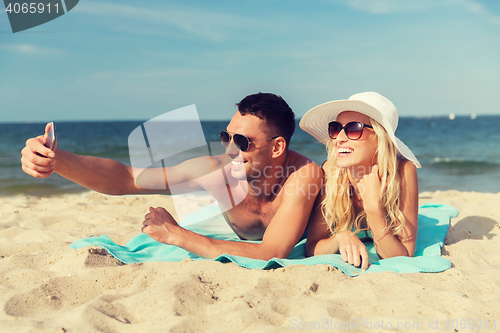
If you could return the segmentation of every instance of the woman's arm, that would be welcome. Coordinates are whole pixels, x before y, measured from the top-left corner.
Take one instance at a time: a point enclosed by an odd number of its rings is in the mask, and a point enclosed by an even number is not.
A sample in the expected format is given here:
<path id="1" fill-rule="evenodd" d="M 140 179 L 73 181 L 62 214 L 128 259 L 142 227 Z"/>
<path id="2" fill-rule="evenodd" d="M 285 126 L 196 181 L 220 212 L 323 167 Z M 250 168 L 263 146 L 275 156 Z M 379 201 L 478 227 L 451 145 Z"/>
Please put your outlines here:
<path id="1" fill-rule="evenodd" d="M 330 232 L 326 224 L 321 208 L 321 203 L 324 198 L 324 188 L 316 199 L 309 221 L 309 226 L 306 247 L 306 255 L 309 256 L 327 254 L 340 253 L 344 261 L 355 266 L 361 266 L 361 270 L 366 270 L 369 264 L 368 259 L 368 254 L 365 246 L 353 232 L 349 231 L 342 231 L 330 238 Z"/>
<path id="2" fill-rule="evenodd" d="M 371 230 L 375 247 L 378 254 L 381 258 L 388 258 L 398 256 L 413 256 L 415 251 L 418 223 L 418 181 L 416 169 L 412 162 L 408 161 L 400 161 L 399 170 L 401 178 L 401 202 L 400 207 L 405 219 L 405 226 L 400 234 L 396 236 L 386 230 L 387 223 L 385 219 L 385 213 L 379 198 L 379 206 L 373 204 L 375 200 L 367 195 L 364 196 L 363 201 L 364 208 L 367 215 L 367 220 Z M 378 175 L 378 167 L 375 166 L 370 174 L 365 176 L 363 179 L 365 189 L 372 189 L 375 193 L 378 188 L 383 189 L 386 184 L 380 184 L 380 179 L 378 182 L 380 186 L 376 186 Z"/>
<path id="3" fill-rule="evenodd" d="M 419 192 L 417 171 L 415 165 L 410 161 L 402 161 L 400 164 L 400 169 L 402 182 L 401 187 L 401 203 L 400 208 L 406 220 L 406 223 L 402 233 L 401 232 L 398 236 L 400 240 L 407 250 L 408 254 L 410 257 L 414 256 L 418 229 L 418 196 Z"/>

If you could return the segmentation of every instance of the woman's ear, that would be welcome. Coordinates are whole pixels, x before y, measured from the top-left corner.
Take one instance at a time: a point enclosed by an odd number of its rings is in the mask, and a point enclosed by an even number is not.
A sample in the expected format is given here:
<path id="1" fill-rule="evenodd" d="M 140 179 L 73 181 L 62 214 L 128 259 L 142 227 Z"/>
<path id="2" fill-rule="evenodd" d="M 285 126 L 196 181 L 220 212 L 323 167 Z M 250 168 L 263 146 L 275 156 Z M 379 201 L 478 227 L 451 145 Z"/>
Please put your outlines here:
<path id="1" fill-rule="evenodd" d="M 276 158 L 280 156 L 285 152 L 287 143 L 286 144 L 286 140 L 282 137 L 280 136 L 276 138 L 274 143 L 272 155 L 273 158 Z"/>

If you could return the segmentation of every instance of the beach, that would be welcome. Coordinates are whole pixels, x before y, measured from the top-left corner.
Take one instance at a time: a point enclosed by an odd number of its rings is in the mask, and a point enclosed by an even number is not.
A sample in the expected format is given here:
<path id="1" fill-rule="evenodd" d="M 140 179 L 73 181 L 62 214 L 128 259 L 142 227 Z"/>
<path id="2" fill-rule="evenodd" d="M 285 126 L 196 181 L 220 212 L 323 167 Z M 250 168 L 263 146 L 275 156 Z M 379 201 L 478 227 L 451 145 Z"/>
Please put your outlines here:
<path id="1" fill-rule="evenodd" d="M 497 303 L 500 292 L 500 241 L 499 208 L 500 194 L 454 191 L 420 192 L 419 204 L 436 203 L 451 205 L 459 210 L 459 215 L 452 219 L 442 252 L 443 257 L 451 261 L 452 268 L 440 273 L 368 273 L 350 278 L 331 265 L 305 266 L 297 265 L 267 270 L 250 270 L 234 264 L 205 260 L 173 262 L 159 262 L 124 265 L 100 247 L 88 247 L 75 250 L 68 245 L 82 238 L 106 234 L 115 242 L 122 245 L 141 232 L 143 218 L 150 206 L 173 209 L 171 198 L 164 196 L 106 196 L 94 192 L 70 193 L 43 197 L 20 194 L 0 197 L 0 279 L 1 297 L 0 327 L 2 332 L 114 332 L 163 331 L 264 332 L 296 330 L 315 331 L 354 330 L 362 333 L 389 330 L 405 332 L 450 331 L 485 331 L 500 330 L 500 308 Z M 184 198 L 181 215 L 194 211 L 211 202 L 211 198 L 189 195 Z"/>
<path id="2" fill-rule="evenodd" d="M 76 0 L 27 2 L 4 0 L 5 11 L 0 21 L 0 333 L 187 332 L 500 332 L 500 105 L 500 0 L 397 1 L 393 0 L 266 1 L 140 1 L 125 0 L 83 1 Z M 359 239 L 366 243 L 370 266 L 367 270 L 347 264 L 338 253 L 305 258 L 306 237 L 328 235 L 316 227 L 305 227 L 319 184 L 321 166 L 329 172 L 328 157 L 350 171 L 347 180 L 329 188 L 354 204 L 349 212 L 367 211 L 368 221 L 359 221 L 358 239 L 348 234 L 338 247 L 359 250 Z M 401 220 L 401 209 L 412 225 L 404 249 L 393 239 L 378 232 L 383 223 L 375 194 L 387 186 L 393 212 L 386 214 Z M 165 207 L 193 239 L 166 235 L 160 226 L 148 226 L 142 234 L 143 221 L 152 208 Z M 263 258 L 290 252 L 288 258 L 273 258 L 268 261 L 221 253 L 209 247 L 221 240 L 243 241 L 265 238 L 264 246 L 226 244 L 222 251 Z M 55 131 L 53 154 L 41 147 L 48 122 Z M 180 245 L 197 253 L 219 257 L 207 260 L 176 246 L 157 242 L 149 236 Z M 413 226 L 417 194 L 421 213 L 418 234 Z M 416 253 L 416 257 L 379 258 L 374 245 L 384 255 Z M 318 253 L 337 248 L 333 239 L 315 248 Z M 169 219 L 160 209 L 161 220 L 149 215 L 147 224 Z M 225 223 L 220 213 L 229 209 L 232 223 Z M 152 195 L 105 195 L 94 191 L 111 194 L 156 193 Z M 386 221 L 397 232 L 396 221 Z M 411 162 L 419 167 L 415 178 Z M 256 197 L 241 202 L 248 193 Z M 301 238 L 293 248 L 290 240 Z"/>

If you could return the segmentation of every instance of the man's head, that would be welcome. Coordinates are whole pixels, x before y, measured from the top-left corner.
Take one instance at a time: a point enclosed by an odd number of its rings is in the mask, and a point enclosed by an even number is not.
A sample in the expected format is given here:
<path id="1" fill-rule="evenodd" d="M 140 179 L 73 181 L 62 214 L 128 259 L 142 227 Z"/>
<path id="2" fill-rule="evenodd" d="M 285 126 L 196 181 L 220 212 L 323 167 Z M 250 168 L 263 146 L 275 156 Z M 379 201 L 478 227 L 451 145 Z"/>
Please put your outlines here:
<path id="1" fill-rule="evenodd" d="M 244 98 L 241 102 L 236 104 L 239 109 L 233 117 L 227 127 L 225 133 L 221 133 L 221 141 L 226 142 L 226 154 L 232 158 L 231 173 L 235 179 L 254 179 L 262 176 L 262 169 L 268 166 L 284 163 L 289 142 L 295 128 L 294 114 L 285 101 L 277 95 L 266 93 L 258 93 Z"/>
<path id="2" fill-rule="evenodd" d="M 256 93 L 258 94 L 249 95 L 236 104 L 241 115 L 253 115 L 264 121 L 262 131 L 266 133 L 268 137 L 281 136 L 285 139 L 288 148 L 290 141 L 295 129 L 295 117 L 292 110 L 282 97 L 269 93 Z"/>

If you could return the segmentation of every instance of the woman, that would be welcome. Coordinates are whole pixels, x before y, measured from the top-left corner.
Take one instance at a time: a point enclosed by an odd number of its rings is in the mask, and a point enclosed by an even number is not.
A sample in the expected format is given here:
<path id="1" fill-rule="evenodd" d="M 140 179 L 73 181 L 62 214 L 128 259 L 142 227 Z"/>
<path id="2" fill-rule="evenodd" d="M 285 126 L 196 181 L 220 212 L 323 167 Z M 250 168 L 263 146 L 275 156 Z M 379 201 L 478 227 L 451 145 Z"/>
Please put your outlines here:
<path id="1" fill-rule="evenodd" d="M 418 184 L 416 167 L 420 167 L 419 162 L 408 147 L 394 135 L 398 121 L 398 112 L 395 106 L 386 98 L 376 92 L 366 92 L 353 95 L 349 99 L 330 102 L 318 106 L 307 112 L 300 122 L 300 127 L 327 146 L 328 157 L 322 168 L 326 178 L 322 193 L 317 198 L 309 223 L 309 229 L 306 250 L 308 256 L 324 254 L 340 253 L 343 260 L 364 270 L 368 267 L 368 254 L 365 246 L 359 237 L 366 236 L 372 238 L 377 254 L 382 258 L 414 256 L 418 224 Z"/>

